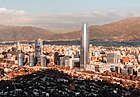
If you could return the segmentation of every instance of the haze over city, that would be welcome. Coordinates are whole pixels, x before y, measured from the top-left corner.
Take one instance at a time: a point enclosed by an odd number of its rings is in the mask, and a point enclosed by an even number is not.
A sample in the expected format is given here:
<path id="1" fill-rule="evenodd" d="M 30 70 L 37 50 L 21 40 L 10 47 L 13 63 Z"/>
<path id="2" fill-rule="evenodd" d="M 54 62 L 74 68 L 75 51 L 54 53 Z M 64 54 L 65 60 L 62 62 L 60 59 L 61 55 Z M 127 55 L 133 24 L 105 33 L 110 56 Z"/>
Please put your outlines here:
<path id="1" fill-rule="evenodd" d="M 72 31 L 81 29 L 80 28 L 81 22 L 85 21 L 89 23 L 89 25 L 93 25 L 109 23 L 112 22 L 127 18 L 134 17 L 139 17 L 140 15 L 139 8 L 140 10 L 140 1 L 138 0 L 99 0 L 58 0 L 31 0 L 1 0 L 0 3 L 0 15 L 1 21 L 0 19 L 0 24 L 9 25 L 32 26 L 41 27 L 54 32 L 62 32 L 60 33 Z"/>

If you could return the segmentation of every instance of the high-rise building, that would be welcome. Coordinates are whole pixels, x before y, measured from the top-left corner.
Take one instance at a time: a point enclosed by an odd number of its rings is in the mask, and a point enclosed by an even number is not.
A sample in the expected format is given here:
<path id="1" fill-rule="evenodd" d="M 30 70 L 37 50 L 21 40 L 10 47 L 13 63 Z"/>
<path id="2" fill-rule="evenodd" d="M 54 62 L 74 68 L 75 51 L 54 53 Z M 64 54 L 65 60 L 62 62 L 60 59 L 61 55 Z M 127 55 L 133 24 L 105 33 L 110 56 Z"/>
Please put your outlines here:
<path id="1" fill-rule="evenodd" d="M 76 51 L 75 55 L 74 53 L 74 58 L 79 58 L 80 56 L 79 51 Z"/>
<path id="2" fill-rule="evenodd" d="M 79 60 L 79 58 L 71 58 L 70 57 L 69 62 L 70 69 L 75 68 L 75 67 L 78 68 L 80 67 Z"/>
<path id="3" fill-rule="evenodd" d="M 60 65 L 60 59 L 59 54 L 60 53 L 56 52 L 54 54 L 54 64 L 59 65 Z"/>
<path id="4" fill-rule="evenodd" d="M 29 56 L 29 66 L 32 67 L 35 65 L 34 56 L 34 54 L 32 52 Z"/>
<path id="5" fill-rule="evenodd" d="M 19 66 L 23 66 L 24 64 L 24 55 L 21 53 L 19 53 L 18 56 L 18 64 Z"/>
<path id="6" fill-rule="evenodd" d="M 47 60 L 46 55 L 41 55 L 41 65 L 42 67 L 46 67 L 47 64 Z"/>
<path id="7" fill-rule="evenodd" d="M 107 63 L 112 63 L 116 64 L 117 62 L 117 54 L 115 53 L 108 53 L 107 56 Z"/>
<path id="8" fill-rule="evenodd" d="M 108 53 L 107 56 L 107 63 L 111 63 L 116 64 L 120 62 L 121 56 L 116 53 L 112 52 L 110 53 Z"/>
<path id="9" fill-rule="evenodd" d="M 35 39 L 35 55 L 37 64 L 40 64 L 41 60 L 41 57 L 40 57 L 42 53 L 43 45 L 43 41 L 41 39 L 37 39 L 36 41 Z"/>
<path id="10" fill-rule="evenodd" d="M 89 64 L 89 33 L 87 23 L 83 23 L 82 25 L 81 34 L 81 39 L 80 44 L 81 42 L 80 47 L 80 68 L 85 69 L 86 65 Z"/>

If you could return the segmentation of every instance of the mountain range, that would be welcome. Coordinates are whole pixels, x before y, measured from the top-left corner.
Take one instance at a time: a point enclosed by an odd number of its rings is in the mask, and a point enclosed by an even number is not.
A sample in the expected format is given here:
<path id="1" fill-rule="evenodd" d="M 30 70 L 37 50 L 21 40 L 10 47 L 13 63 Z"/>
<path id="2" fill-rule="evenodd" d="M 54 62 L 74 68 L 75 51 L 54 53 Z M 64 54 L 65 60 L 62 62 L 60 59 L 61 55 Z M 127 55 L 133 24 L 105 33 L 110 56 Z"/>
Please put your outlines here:
<path id="1" fill-rule="evenodd" d="M 115 40 L 131 40 L 140 39 L 140 17 L 136 17 L 134 18 L 130 18 L 115 22 L 107 24 L 101 25 L 93 25 L 89 26 L 89 34 L 90 32 L 89 38 L 92 39 L 100 39 Z M 75 31 L 62 34 L 52 35 L 54 36 L 50 38 L 53 39 L 80 39 L 80 29 L 79 31 Z"/>
<path id="2" fill-rule="evenodd" d="M 47 30 L 41 28 L 29 26 L 12 26 L 0 25 L 0 41 L 10 41 L 25 40 L 34 40 L 39 38 L 43 39 L 47 39 L 48 38 L 53 34 L 55 34 L 51 31 Z"/>
<path id="3" fill-rule="evenodd" d="M 140 17 L 132 17 L 134 18 L 129 18 L 115 22 L 113 22 L 108 24 L 98 25 L 92 25 L 88 28 L 90 33 L 89 38 L 92 39 L 100 39 L 107 40 L 105 39 L 112 40 L 131 40 L 140 39 Z M 71 32 L 63 33 L 57 33 L 57 34 L 49 30 L 44 29 L 36 27 L 28 26 L 12 26 L 0 25 L 0 41 L 8 41 L 25 40 L 32 40 L 40 38 L 44 40 L 48 40 L 46 39 L 53 40 L 65 40 L 63 39 L 70 40 L 79 40 L 80 38 L 80 30 L 75 31 Z"/>

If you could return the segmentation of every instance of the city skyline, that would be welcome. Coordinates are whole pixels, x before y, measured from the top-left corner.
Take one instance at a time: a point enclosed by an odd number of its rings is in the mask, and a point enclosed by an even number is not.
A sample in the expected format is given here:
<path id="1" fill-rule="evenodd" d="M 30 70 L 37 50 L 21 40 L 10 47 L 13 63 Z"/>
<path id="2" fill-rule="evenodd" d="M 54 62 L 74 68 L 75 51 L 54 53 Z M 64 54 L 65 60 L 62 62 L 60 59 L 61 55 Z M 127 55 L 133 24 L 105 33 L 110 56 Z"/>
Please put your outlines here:
<path id="1" fill-rule="evenodd" d="M 42 27 L 51 30 L 55 32 L 66 32 L 76 30 L 80 28 L 81 22 L 85 22 L 85 21 L 89 23 L 89 25 L 103 24 L 108 23 L 126 18 L 133 17 L 139 17 L 140 14 L 138 9 L 140 8 L 140 1 L 138 0 L 125 0 L 123 1 L 119 0 L 115 1 L 107 0 L 101 0 L 100 2 L 97 0 L 75 0 L 77 1 L 71 0 L 68 1 L 64 0 L 59 1 L 53 0 L 46 0 L 34 1 L 32 0 L 28 1 L 10 0 L 12 1 L 6 0 L 4 1 L 0 1 L 0 15 L 1 21 L 0 19 L 0 24 L 11 25 L 33 26 Z"/>
<path id="2" fill-rule="evenodd" d="M 140 14 L 138 9 L 140 9 L 140 1 L 138 0 L 74 0 L 5 0 L 1 0 L 0 3 L 0 70 L 0 97 L 71 97 L 140 97 Z"/>

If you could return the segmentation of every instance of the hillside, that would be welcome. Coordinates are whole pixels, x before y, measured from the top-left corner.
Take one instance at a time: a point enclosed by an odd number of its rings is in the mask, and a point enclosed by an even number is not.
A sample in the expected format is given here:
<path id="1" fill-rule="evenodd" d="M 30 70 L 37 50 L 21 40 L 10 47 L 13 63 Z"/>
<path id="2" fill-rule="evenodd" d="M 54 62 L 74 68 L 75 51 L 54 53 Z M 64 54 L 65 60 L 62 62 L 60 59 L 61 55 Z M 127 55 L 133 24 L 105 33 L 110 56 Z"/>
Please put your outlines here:
<path id="1" fill-rule="evenodd" d="M 28 26 L 22 26 L 24 27 L 20 26 L 10 26 L 0 25 L 0 41 L 9 41 L 24 40 L 33 40 L 38 38 L 45 39 L 49 38 L 49 36 L 50 36 L 54 33 L 48 30 L 45 30 L 41 28 L 34 27 Z"/>
<path id="2" fill-rule="evenodd" d="M 97 26 L 92 25 L 89 27 L 90 37 L 90 39 L 104 39 L 119 40 L 129 40 L 140 39 L 140 17 L 136 17 L 134 18 L 130 18 L 126 19 L 116 22 L 114 22 L 109 24 L 99 25 L 95 25 Z M 57 34 L 50 38 L 53 39 L 79 39 L 80 37 L 80 29 L 79 31 L 75 31 L 62 34 Z"/>
<path id="3" fill-rule="evenodd" d="M 134 17 L 136 18 L 131 18 L 125 19 L 120 21 L 107 24 L 101 25 L 93 25 L 89 26 L 90 38 L 91 39 L 103 39 L 120 40 L 131 40 L 140 39 L 140 17 Z M 79 31 L 75 31 L 61 34 L 56 34 L 48 30 L 47 30 L 40 28 L 29 26 L 10 26 L 0 25 L 0 41 L 8 41 L 25 40 L 33 40 L 39 38 L 46 40 L 48 39 L 51 40 L 61 40 L 65 39 L 67 40 L 71 39 L 78 40 L 80 39 L 80 29 Z"/>

